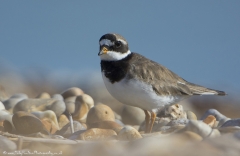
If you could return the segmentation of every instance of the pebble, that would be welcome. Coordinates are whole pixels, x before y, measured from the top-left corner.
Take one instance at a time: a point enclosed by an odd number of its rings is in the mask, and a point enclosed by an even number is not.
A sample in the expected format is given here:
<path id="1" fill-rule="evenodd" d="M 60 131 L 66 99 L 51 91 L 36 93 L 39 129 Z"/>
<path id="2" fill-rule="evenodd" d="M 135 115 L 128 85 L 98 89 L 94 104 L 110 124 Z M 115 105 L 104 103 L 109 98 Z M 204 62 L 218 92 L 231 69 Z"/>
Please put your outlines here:
<path id="1" fill-rule="evenodd" d="M 117 134 L 116 132 L 110 129 L 105 129 L 95 128 L 91 128 L 93 129 L 88 129 L 88 130 L 80 134 L 78 138 L 76 139 L 90 141 L 107 140 L 111 140 L 116 138 Z"/>
<path id="2" fill-rule="evenodd" d="M 124 124 L 133 125 L 139 125 L 143 122 L 145 121 L 145 114 L 143 110 L 137 107 L 129 106 L 125 105 L 124 104 L 123 109 L 121 113 L 122 121 Z"/>
<path id="3" fill-rule="evenodd" d="M 13 110 L 13 114 L 14 113 L 18 111 L 27 111 L 25 112 L 41 111 L 50 110 L 54 111 L 58 118 L 65 110 L 66 108 L 66 106 L 64 102 L 60 100 L 50 99 L 26 99 L 21 101 L 16 104 Z"/>
<path id="4" fill-rule="evenodd" d="M 87 115 L 90 109 L 94 106 L 94 102 L 91 96 L 90 96 L 86 94 L 82 94 L 82 95 L 77 96 L 75 102 L 75 112 L 73 116 L 73 119 L 81 122 L 86 123 L 86 121 Z"/>
<path id="5" fill-rule="evenodd" d="M 216 118 L 212 115 L 210 115 L 206 117 L 203 121 L 203 122 L 211 127 L 214 127 L 215 126 Z"/>
<path id="6" fill-rule="evenodd" d="M 186 111 L 187 119 L 192 120 L 197 120 L 197 116 L 191 111 L 187 110 L 189 111 Z"/>
<path id="7" fill-rule="evenodd" d="M 51 120 L 48 122 L 51 122 L 54 128 L 55 126 L 58 131 L 59 129 L 59 127 L 56 115 L 52 110 L 45 110 L 47 111 L 42 111 L 30 112 L 41 120 L 41 121 L 46 119 Z"/>
<path id="8" fill-rule="evenodd" d="M 0 110 L 5 110 L 5 108 L 4 104 L 0 101 Z"/>
<path id="9" fill-rule="evenodd" d="M 220 133 L 224 134 L 227 133 L 231 133 L 240 132 L 240 127 L 238 126 L 229 126 L 227 127 L 220 127 L 217 129 L 221 132 Z"/>
<path id="10" fill-rule="evenodd" d="M 107 121 L 115 121 L 115 117 L 113 112 L 111 108 L 109 106 L 102 104 L 97 104 L 97 105 L 91 108 L 88 113 L 86 121 L 87 125 L 89 125 L 96 122 Z"/>
<path id="11" fill-rule="evenodd" d="M 117 133 L 124 127 L 122 126 L 117 123 L 113 121 L 102 121 L 100 122 L 96 122 L 88 125 L 88 129 L 94 128 L 107 129 L 111 129 L 115 131 Z"/>
<path id="12" fill-rule="evenodd" d="M 74 96 L 82 95 L 84 93 L 81 89 L 76 87 L 71 87 L 73 88 L 70 88 L 62 92 L 61 94 L 63 97 L 65 99 L 69 97 Z"/>
<path id="13" fill-rule="evenodd" d="M 10 140 L 6 137 L 0 135 L 0 153 L 4 155 L 5 155 L 4 152 L 9 152 L 17 150 L 17 146 L 16 143 Z"/>
<path id="14" fill-rule="evenodd" d="M 72 96 L 70 97 L 66 97 L 68 98 L 64 99 L 65 103 L 66 103 L 70 102 L 75 103 L 77 96 Z"/>
<path id="15" fill-rule="evenodd" d="M 213 138 L 221 136 L 221 134 L 219 130 L 217 129 L 213 129 L 211 133 L 210 133 L 208 137 L 211 138 Z"/>
<path id="16" fill-rule="evenodd" d="M 50 94 L 46 92 L 44 92 L 40 93 L 40 94 L 36 96 L 36 98 L 43 99 L 50 99 L 51 98 Z"/>
<path id="17" fill-rule="evenodd" d="M 12 112 L 12 110 L 17 103 L 25 99 L 28 99 L 28 96 L 25 94 L 15 94 L 13 95 L 8 99 L 4 101 L 3 100 L 4 107 L 5 105 L 6 110 L 10 110 L 10 108 Z"/>
<path id="18" fill-rule="evenodd" d="M 57 100 L 54 99 L 25 99 L 21 101 L 16 104 L 13 110 L 13 112 L 14 114 L 19 111 L 33 112 L 34 111 L 42 111 L 46 110 L 46 107 L 50 105 Z"/>
<path id="19" fill-rule="evenodd" d="M 28 95 L 27 95 L 23 93 L 16 93 L 18 94 L 14 94 L 9 98 L 17 98 L 24 99 L 28 99 Z"/>
<path id="20" fill-rule="evenodd" d="M 229 120 L 224 123 L 223 124 L 221 127 L 225 127 L 234 126 L 239 126 L 240 128 L 240 118 L 236 119 L 233 119 Z"/>
<path id="21" fill-rule="evenodd" d="M 77 96 L 73 96 L 66 98 L 64 101 L 66 106 L 66 110 L 64 114 L 67 116 L 69 116 L 69 114 L 73 115 L 75 112 L 75 103 Z"/>
<path id="22" fill-rule="evenodd" d="M 42 132 L 45 130 L 43 125 L 42 123 L 37 117 L 30 113 L 22 111 L 19 111 L 15 113 L 12 118 L 12 121 L 16 130 L 19 134 L 21 134 L 25 135 L 33 133 Z"/>
<path id="23" fill-rule="evenodd" d="M 0 122 L 2 122 L 4 128 L 4 132 L 5 131 L 10 133 L 14 131 L 14 127 L 12 121 L 12 117 L 13 115 L 9 112 L 6 110 L 0 110 Z"/>
<path id="24" fill-rule="evenodd" d="M 60 116 L 58 119 L 59 128 L 62 129 L 62 127 L 63 127 L 70 122 L 69 121 L 69 120 L 66 115 L 63 114 L 61 115 Z"/>
<path id="25" fill-rule="evenodd" d="M 59 130 L 58 124 L 57 126 L 52 120 L 48 118 L 43 118 L 45 119 L 41 119 L 41 121 L 43 124 L 46 130 L 52 134 L 53 134 L 58 130 Z"/>
<path id="26" fill-rule="evenodd" d="M 228 120 L 231 120 L 225 116 L 215 109 L 210 109 L 208 110 L 207 110 L 201 118 L 201 120 L 204 120 L 207 116 L 212 115 L 216 118 L 217 122 L 218 120 L 219 122 L 218 126 L 220 126 Z"/>
<path id="27" fill-rule="evenodd" d="M 71 131 L 71 127 L 69 122 L 68 124 L 67 124 L 60 130 L 55 133 L 56 135 L 60 135 L 67 138 L 68 137 L 72 134 Z M 77 121 L 73 121 L 73 124 L 74 132 L 81 130 L 86 130 L 86 129 L 82 124 Z"/>
<path id="28" fill-rule="evenodd" d="M 57 117 L 58 117 L 65 112 L 66 108 L 66 106 L 64 102 L 65 101 L 59 100 L 55 100 L 52 104 L 47 106 L 46 109 L 51 110 L 55 113 Z"/>
<path id="29" fill-rule="evenodd" d="M 186 126 L 183 130 L 185 131 L 189 131 L 194 132 L 198 134 L 202 137 L 204 138 L 209 136 L 212 132 L 213 131 L 211 127 L 210 127 L 206 124 L 204 122 L 193 120 L 189 120 L 188 124 Z"/>
<path id="30" fill-rule="evenodd" d="M 120 140 L 133 140 L 142 138 L 141 134 L 134 128 L 131 126 L 125 126 L 125 128 L 124 126 L 118 134 L 117 138 Z"/>
<path id="31" fill-rule="evenodd" d="M 75 111 L 75 102 L 68 101 L 66 103 L 65 101 L 66 108 L 66 110 L 65 114 L 68 115 L 70 114 L 68 113 L 73 114 Z"/>
<path id="32" fill-rule="evenodd" d="M 7 120 L 4 120 L 3 122 L 3 126 L 4 130 L 3 128 L 4 132 L 12 133 L 16 133 L 14 132 L 16 131 L 14 126 L 13 125 L 12 120 L 11 121 Z M 10 118 L 12 119 L 12 117 Z"/>
<path id="33" fill-rule="evenodd" d="M 61 94 L 54 94 L 53 96 L 52 94 L 52 99 L 60 100 L 64 100 L 64 99 Z"/>

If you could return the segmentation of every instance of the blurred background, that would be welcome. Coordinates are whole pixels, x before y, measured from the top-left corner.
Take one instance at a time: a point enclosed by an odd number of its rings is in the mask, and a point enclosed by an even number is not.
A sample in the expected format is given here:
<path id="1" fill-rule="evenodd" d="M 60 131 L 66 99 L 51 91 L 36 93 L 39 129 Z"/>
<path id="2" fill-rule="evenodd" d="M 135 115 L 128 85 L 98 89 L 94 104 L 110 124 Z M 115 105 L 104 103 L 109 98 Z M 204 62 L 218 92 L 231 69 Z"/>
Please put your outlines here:
<path id="1" fill-rule="evenodd" d="M 42 1 L 38 0 L 6 1 L 0 0 L 0 98 L 5 99 L 15 93 L 25 93 L 32 98 L 45 91 L 51 94 L 59 93 L 70 87 L 79 87 L 94 98 L 95 102 L 102 102 L 109 105 L 119 113 L 120 104 L 112 98 L 106 90 L 101 77 L 100 66 L 100 60 L 98 56 L 98 40 L 104 33 L 113 32 L 121 34 L 128 40 L 131 51 L 139 53 L 167 67 L 188 81 L 215 89 L 226 91 L 229 95 L 224 97 L 206 96 L 190 98 L 187 102 L 190 108 L 201 113 L 209 108 L 215 108 L 224 113 L 228 113 L 230 117 L 237 117 L 240 110 L 240 60 L 240 1 L 235 0 L 229 1 L 150 1 L 111 1 L 107 0 L 95 1 L 79 1 L 75 0 L 69 1 Z"/>

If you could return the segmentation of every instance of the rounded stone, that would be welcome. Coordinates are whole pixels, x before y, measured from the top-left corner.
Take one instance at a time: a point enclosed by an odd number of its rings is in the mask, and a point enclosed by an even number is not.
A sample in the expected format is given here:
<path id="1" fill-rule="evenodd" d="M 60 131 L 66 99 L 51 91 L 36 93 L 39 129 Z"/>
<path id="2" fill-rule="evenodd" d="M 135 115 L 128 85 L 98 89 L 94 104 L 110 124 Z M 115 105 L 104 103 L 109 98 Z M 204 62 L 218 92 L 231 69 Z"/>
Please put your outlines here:
<path id="1" fill-rule="evenodd" d="M 27 96 L 23 96 L 26 94 L 24 94 L 21 96 L 17 96 L 18 94 L 16 96 L 12 96 L 12 97 L 4 101 L 3 102 L 4 105 L 7 111 L 8 110 L 13 109 L 16 104 L 21 101 L 28 98 Z"/>
<path id="2" fill-rule="evenodd" d="M 40 93 L 40 94 L 36 96 L 36 98 L 45 99 L 50 99 L 51 98 L 50 94 L 46 92 L 44 92 Z"/>
<path id="3" fill-rule="evenodd" d="M 66 102 L 65 101 L 66 109 L 65 115 L 66 113 L 68 116 L 69 113 L 72 114 L 75 112 L 75 103 L 70 101 Z"/>
<path id="4" fill-rule="evenodd" d="M 145 121 L 145 114 L 143 110 L 137 107 L 129 106 L 125 105 L 124 107 L 123 105 L 123 109 L 121 113 L 122 121 L 124 124 L 133 125 L 139 125 L 143 122 Z"/>
<path id="5" fill-rule="evenodd" d="M 111 108 L 108 106 L 103 104 L 99 104 L 95 106 L 90 109 L 87 116 L 87 120 L 86 121 L 87 125 L 97 122 L 106 121 L 115 121 L 115 117 L 113 112 Z"/>
<path id="6" fill-rule="evenodd" d="M 69 98 L 64 99 L 65 103 L 70 102 L 75 103 L 77 96 L 70 96 L 72 97 L 67 97 Z"/>
<path id="7" fill-rule="evenodd" d="M 82 95 L 84 93 L 81 89 L 76 87 L 71 87 L 73 88 L 70 88 L 62 92 L 61 94 L 63 97 L 65 99 L 69 97 L 74 96 Z"/>
<path id="8" fill-rule="evenodd" d="M 46 107 L 50 107 L 50 105 L 51 105 L 57 100 L 53 99 L 25 99 L 21 101 L 16 104 L 13 110 L 14 115 L 17 111 L 20 111 L 31 112 L 36 111 L 42 111 L 46 110 Z"/>
<path id="9" fill-rule="evenodd" d="M 214 127 L 216 120 L 216 118 L 212 115 L 208 115 L 210 116 L 206 116 L 208 117 L 204 119 L 203 122 L 210 126 L 210 127 Z"/>
<path id="10" fill-rule="evenodd" d="M 64 100 L 64 99 L 61 94 L 54 94 L 53 96 L 52 94 L 52 99 L 60 100 Z"/>
<path id="11" fill-rule="evenodd" d="M 117 135 L 118 134 L 114 131 L 110 129 L 106 129 L 92 128 L 93 129 L 88 129 L 88 130 L 80 134 L 78 138 L 77 139 L 89 141 L 107 140 L 115 139 Z"/>
<path id="12" fill-rule="evenodd" d="M 94 128 L 107 129 L 111 129 L 115 131 L 117 134 L 123 127 L 117 123 L 113 121 L 102 121 L 100 122 L 96 122 L 89 125 L 88 124 L 88 129 Z"/>
<path id="13" fill-rule="evenodd" d="M 65 137 L 69 137 L 72 133 L 71 131 L 71 127 L 70 122 L 68 123 L 60 130 L 55 133 L 56 135 L 60 135 Z M 74 132 L 82 130 L 86 130 L 86 129 L 81 123 L 77 121 L 73 121 L 73 124 Z"/>
<path id="14" fill-rule="evenodd" d="M 54 123 L 50 123 L 55 127 L 56 127 L 57 130 L 59 130 L 59 127 L 56 114 L 51 110 L 45 110 L 47 111 L 42 111 L 30 112 L 37 117 L 42 121 L 46 119 L 50 120 L 52 122 Z"/>
<path id="15" fill-rule="evenodd" d="M 210 109 L 206 111 L 201 118 L 201 120 L 205 119 L 207 116 L 212 115 L 216 118 L 217 122 L 218 121 L 229 119 L 230 118 L 228 118 L 224 115 L 220 113 L 220 112 L 215 109 Z"/>
<path id="16" fill-rule="evenodd" d="M 40 111 L 50 110 L 54 111 L 58 118 L 58 116 L 59 116 L 65 111 L 66 107 L 65 103 L 61 100 L 51 99 L 26 99 L 21 101 L 16 104 L 13 110 L 13 114 L 14 113 L 18 111 L 23 111 L 27 112 Z"/>
<path id="17" fill-rule="evenodd" d="M 1 122 L 3 123 L 4 131 L 6 131 L 10 133 L 12 133 L 14 131 L 14 127 L 12 121 L 12 116 L 14 116 L 7 111 L 5 110 L 0 110 L 0 122 Z"/>
<path id="18" fill-rule="evenodd" d="M 81 95 L 77 96 L 76 100 L 75 101 L 75 111 L 73 117 L 73 119 L 78 121 L 86 123 L 84 122 L 86 122 L 86 118 L 89 111 L 94 105 L 94 101 L 93 101 L 92 97 L 86 94 Z"/>
<path id="19" fill-rule="evenodd" d="M 69 97 L 64 100 L 66 107 L 66 111 L 63 113 L 68 116 L 70 112 L 71 115 L 73 115 L 75 111 L 75 104 L 76 96 L 71 96 L 73 97 Z"/>
<path id="20" fill-rule="evenodd" d="M 54 134 L 58 129 L 59 131 L 58 125 L 55 124 L 52 120 L 48 118 L 43 118 L 45 119 L 41 119 L 41 121 L 44 126 L 46 130 L 52 134 Z"/>
<path id="21" fill-rule="evenodd" d="M 226 127 L 235 126 L 239 126 L 240 128 L 240 118 L 236 119 L 233 119 L 229 120 L 224 123 L 223 124 L 221 127 Z"/>
<path id="22" fill-rule="evenodd" d="M 46 109 L 51 110 L 55 113 L 57 117 L 58 117 L 65 112 L 66 108 L 66 106 L 64 102 L 65 101 L 59 100 L 55 100 L 52 104 L 47 106 Z"/>
<path id="23" fill-rule="evenodd" d="M 28 96 L 26 94 L 22 93 L 18 93 L 13 95 L 9 98 L 17 98 L 24 99 L 28 99 Z"/>
<path id="24" fill-rule="evenodd" d="M 1 154 L 5 155 L 4 152 L 8 152 L 17 150 L 17 146 L 16 143 L 15 143 L 7 138 L 3 136 L 0 135 L 0 150 Z"/>
<path id="25" fill-rule="evenodd" d="M 124 126 L 118 134 L 118 137 L 116 137 L 120 140 L 133 140 L 142 138 L 141 134 L 134 128 L 130 126 L 125 126 L 125 128 Z"/>
<path id="26" fill-rule="evenodd" d="M 194 132 L 198 134 L 202 137 L 204 138 L 209 136 L 211 134 L 212 130 L 212 128 L 203 122 L 195 120 L 189 120 L 189 121 L 185 128 L 183 129 L 186 131 L 190 131 Z"/>
<path id="27" fill-rule="evenodd" d="M 217 129 L 212 129 L 211 133 L 207 136 L 210 138 L 213 138 L 221 136 L 221 134 L 219 130 Z"/>
<path id="28" fill-rule="evenodd" d="M 15 129 L 12 122 L 13 121 L 5 120 L 3 122 L 4 131 L 10 133 L 14 133 Z"/>
<path id="29" fill-rule="evenodd" d="M 187 119 L 192 120 L 197 120 L 197 116 L 191 111 L 187 110 L 189 111 L 186 111 Z"/>
<path id="30" fill-rule="evenodd" d="M 69 120 L 66 115 L 63 114 L 61 115 L 60 116 L 58 119 L 59 128 L 62 129 L 62 127 L 63 127 L 70 122 L 69 121 Z"/>
<path id="31" fill-rule="evenodd" d="M 0 101 L 0 110 L 5 110 L 5 108 L 4 104 Z"/>
<path id="32" fill-rule="evenodd" d="M 20 134 L 26 135 L 28 134 L 40 132 L 44 131 L 44 127 L 41 121 L 35 116 L 30 113 L 22 111 L 18 111 L 13 115 L 12 120 L 17 132 Z"/>
<path id="33" fill-rule="evenodd" d="M 224 134 L 229 133 L 233 133 L 240 132 L 240 127 L 238 126 L 231 126 L 227 127 L 221 127 L 217 129 L 221 132 L 220 133 Z"/>

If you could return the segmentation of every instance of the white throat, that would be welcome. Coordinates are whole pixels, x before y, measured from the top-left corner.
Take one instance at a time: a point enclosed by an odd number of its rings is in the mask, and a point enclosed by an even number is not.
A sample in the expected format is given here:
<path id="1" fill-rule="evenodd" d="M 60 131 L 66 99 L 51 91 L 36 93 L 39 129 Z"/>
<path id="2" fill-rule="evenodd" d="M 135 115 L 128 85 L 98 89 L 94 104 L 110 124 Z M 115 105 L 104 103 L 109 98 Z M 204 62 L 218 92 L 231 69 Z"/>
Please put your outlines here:
<path id="1" fill-rule="evenodd" d="M 121 60 L 128 56 L 130 53 L 131 55 L 131 51 L 129 50 L 125 53 L 115 52 L 113 51 L 109 51 L 105 54 L 100 55 L 101 60 L 110 61 L 116 61 Z"/>

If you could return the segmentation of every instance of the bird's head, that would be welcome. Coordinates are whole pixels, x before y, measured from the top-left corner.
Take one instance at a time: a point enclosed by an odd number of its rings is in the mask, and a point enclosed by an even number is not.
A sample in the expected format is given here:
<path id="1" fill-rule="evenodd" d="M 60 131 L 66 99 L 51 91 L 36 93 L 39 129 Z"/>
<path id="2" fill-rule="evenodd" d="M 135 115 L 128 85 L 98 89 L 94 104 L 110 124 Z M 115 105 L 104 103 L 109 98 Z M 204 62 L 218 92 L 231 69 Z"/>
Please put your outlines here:
<path id="1" fill-rule="evenodd" d="M 128 44 L 126 40 L 122 36 L 118 34 L 109 33 L 102 36 L 99 41 L 100 49 L 99 53 L 97 54 L 100 56 L 101 60 L 108 61 L 116 61 L 121 60 L 128 56 L 131 52 L 128 47 Z"/>

